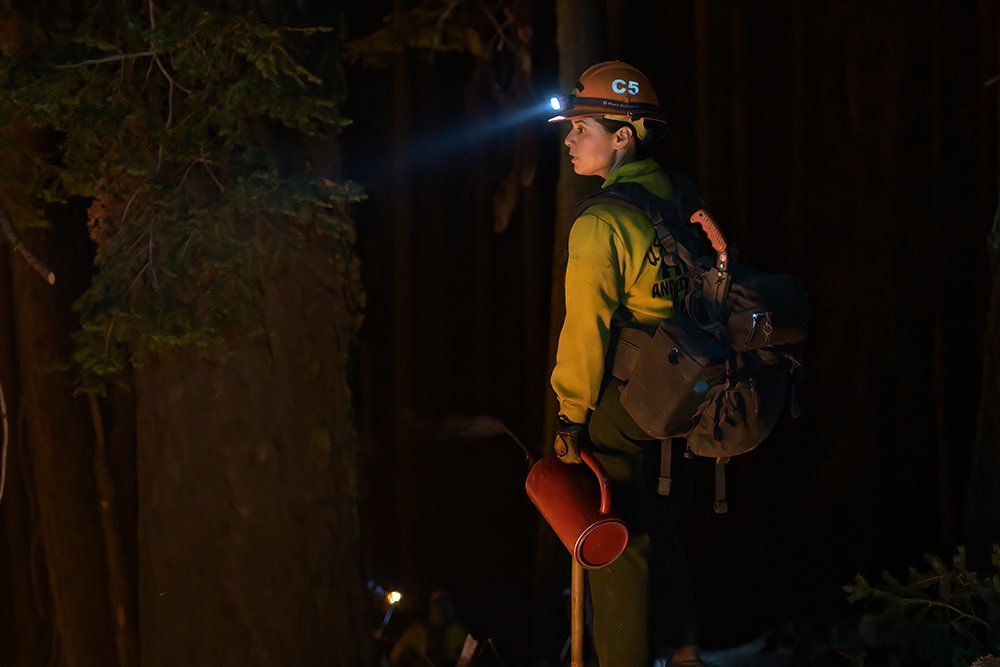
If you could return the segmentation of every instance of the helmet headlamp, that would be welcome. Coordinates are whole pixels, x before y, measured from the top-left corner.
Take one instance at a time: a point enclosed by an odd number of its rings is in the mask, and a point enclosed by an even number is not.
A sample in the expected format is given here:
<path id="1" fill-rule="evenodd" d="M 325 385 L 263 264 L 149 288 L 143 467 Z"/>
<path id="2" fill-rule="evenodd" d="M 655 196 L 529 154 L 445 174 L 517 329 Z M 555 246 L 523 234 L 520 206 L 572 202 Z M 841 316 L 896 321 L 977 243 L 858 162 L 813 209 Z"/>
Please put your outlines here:
<path id="1" fill-rule="evenodd" d="M 570 94 L 550 97 L 548 103 L 555 114 L 547 120 L 552 123 L 572 120 L 583 117 L 598 117 L 630 123 L 636 130 L 637 137 L 644 140 L 653 133 L 647 133 L 647 124 L 657 125 L 656 138 L 665 135 L 667 130 L 667 120 L 651 83 L 638 69 L 620 61 L 606 61 L 592 66 L 582 73 Z"/>

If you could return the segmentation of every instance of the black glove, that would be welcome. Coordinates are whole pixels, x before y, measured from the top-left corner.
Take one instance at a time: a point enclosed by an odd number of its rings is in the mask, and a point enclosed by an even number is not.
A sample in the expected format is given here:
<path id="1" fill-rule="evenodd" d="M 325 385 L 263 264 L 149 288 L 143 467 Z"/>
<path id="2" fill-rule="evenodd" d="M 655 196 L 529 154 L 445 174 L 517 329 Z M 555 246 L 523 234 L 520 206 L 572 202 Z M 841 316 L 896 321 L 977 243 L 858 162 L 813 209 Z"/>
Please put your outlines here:
<path id="1" fill-rule="evenodd" d="M 567 464 L 579 464 L 583 462 L 580 453 L 585 445 L 586 433 L 585 425 L 568 421 L 560 415 L 553 447 L 556 454 L 560 461 Z"/>

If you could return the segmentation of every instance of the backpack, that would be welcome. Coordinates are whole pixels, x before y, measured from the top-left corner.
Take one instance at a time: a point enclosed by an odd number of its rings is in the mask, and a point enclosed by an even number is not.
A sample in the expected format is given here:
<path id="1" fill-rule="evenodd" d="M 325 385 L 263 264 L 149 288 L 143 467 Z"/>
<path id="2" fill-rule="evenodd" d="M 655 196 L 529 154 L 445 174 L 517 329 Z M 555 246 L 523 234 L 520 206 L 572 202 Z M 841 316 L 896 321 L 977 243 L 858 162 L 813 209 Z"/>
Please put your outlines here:
<path id="1" fill-rule="evenodd" d="M 674 315 L 659 322 L 654 334 L 621 332 L 612 359 L 612 375 L 625 382 L 620 391 L 621 406 L 646 433 L 662 442 L 658 492 L 665 496 L 670 492 L 671 438 L 687 438 L 686 458 L 707 457 L 716 460 L 716 513 L 724 513 L 729 509 L 725 493 L 725 467 L 731 457 L 749 452 L 768 437 L 783 411 L 789 394 L 792 417 L 800 416 L 795 387 L 803 378 L 803 355 L 811 309 L 804 283 L 789 274 L 772 274 L 738 263 L 736 253 L 706 210 L 694 184 L 685 176 L 668 171 L 676 193 L 669 201 L 655 196 L 637 183 L 616 183 L 585 198 L 577 206 L 578 215 L 597 203 L 616 203 L 637 210 L 650 220 L 664 253 L 664 261 L 670 261 L 684 270 L 678 278 L 688 286 L 682 303 L 675 302 Z"/>

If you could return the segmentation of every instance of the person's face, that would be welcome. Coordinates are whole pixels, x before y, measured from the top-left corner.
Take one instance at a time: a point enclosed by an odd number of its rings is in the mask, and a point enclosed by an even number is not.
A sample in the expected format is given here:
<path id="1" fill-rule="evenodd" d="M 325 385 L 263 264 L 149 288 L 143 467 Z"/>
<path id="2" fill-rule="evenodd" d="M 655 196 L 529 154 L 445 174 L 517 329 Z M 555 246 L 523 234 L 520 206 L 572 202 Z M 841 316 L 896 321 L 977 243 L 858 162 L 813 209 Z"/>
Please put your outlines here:
<path id="1" fill-rule="evenodd" d="M 596 176 L 607 177 L 615 161 L 618 152 L 625 150 L 631 137 L 630 131 L 623 127 L 613 133 L 609 132 L 592 117 L 583 117 L 572 120 L 572 126 L 565 138 L 564 142 L 568 149 L 575 173 L 584 176 Z"/>

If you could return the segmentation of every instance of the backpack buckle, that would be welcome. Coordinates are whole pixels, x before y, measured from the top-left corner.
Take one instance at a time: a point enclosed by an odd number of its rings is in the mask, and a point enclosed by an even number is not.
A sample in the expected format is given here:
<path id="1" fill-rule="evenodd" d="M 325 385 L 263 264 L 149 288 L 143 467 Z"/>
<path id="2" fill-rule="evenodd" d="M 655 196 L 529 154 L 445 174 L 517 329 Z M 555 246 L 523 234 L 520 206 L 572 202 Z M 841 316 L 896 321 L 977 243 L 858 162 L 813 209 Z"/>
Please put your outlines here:
<path id="1" fill-rule="evenodd" d="M 773 311 L 761 311 L 752 314 L 752 320 L 750 329 L 744 342 L 744 345 L 749 345 L 756 333 L 761 320 L 765 321 L 761 329 L 765 337 L 765 342 L 767 346 L 773 346 L 773 334 L 774 330 L 773 323 Z"/>

